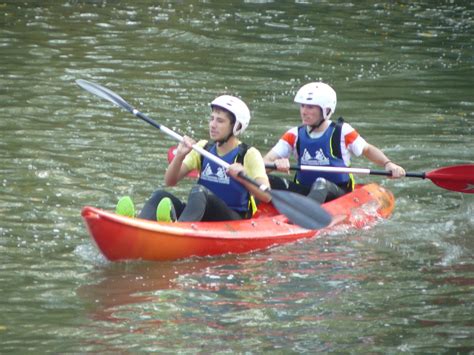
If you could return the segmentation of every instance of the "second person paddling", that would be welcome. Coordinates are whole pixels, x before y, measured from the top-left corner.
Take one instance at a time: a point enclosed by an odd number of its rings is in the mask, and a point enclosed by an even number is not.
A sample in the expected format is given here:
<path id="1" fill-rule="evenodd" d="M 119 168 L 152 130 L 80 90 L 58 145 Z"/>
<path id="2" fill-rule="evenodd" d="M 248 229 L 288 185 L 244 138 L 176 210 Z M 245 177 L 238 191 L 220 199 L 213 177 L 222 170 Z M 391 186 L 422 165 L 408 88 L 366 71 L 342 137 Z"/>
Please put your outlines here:
<path id="1" fill-rule="evenodd" d="M 292 128 L 285 132 L 278 142 L 264 157 L 265 163 L 269 164 L 273 163 L 278 171 L 289 173 L 290 166 L 289 159 L 292 155 L 297 159 L 298 165 L 344 167 L 350 166 L 352 156 L 364 156 L 377 165 L 392 173 L 394 179 L 405 176 L 405 170 L 400 166 L 392 162 L 380 149 L 369 143 L 349 124 L 340 119 L 336 122 L 332 122 L 330 118 L 335 111 L 337 102 L 337 95 L 332 87 L 322 82 L 312 82 L 301 87 L 296 94 L 293 102 L 298 103 L 302 124 Z M 343 173 L 334 173 L 302 170 L 297 172 L 293 181 L 271 175 L 271 188 L 276 189 L 282 189 L 296 192 L 310 197 L 321 203 L 327 202 L 354 190 L 354 179 L 351 174 Z"/>

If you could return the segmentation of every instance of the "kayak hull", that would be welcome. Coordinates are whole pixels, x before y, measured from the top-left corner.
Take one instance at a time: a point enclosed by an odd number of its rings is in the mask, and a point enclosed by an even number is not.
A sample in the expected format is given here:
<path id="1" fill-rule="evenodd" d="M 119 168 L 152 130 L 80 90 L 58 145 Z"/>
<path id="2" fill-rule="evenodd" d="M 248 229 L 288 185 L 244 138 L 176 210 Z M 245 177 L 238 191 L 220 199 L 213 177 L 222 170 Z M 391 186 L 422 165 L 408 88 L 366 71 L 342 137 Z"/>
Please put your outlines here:
<path id="1" fill-rule="evenodd" d="M 382 218 L 388 218 L 394 209 L 394 198 L 391 192 L 375 184 L 359 186 L 354 192 L 322 205 L 334 218 L 330 226 L 318 231 L 305 229 L 290 223 L 286 217 L 278 214 L 271 204 L 263 204 L 259 206 L 259 211 L 254 218 L 245 220 L 214 222 L 177 222 L 173 223 L 159 222 L 121 216 L 89 206 L 83 208 L 82 215 L 90 235 L 103 255 L 110 261 L 131 260 L 146 260 L 155 261 L 174 260 L 197 256 L 212 256 L 233 253 L 237 254 L 266 249 L 275 246 L 293 242 L 301 239 L 316 237 L 322 233 L 341 226 L 360 228 L 367 226 Z"/>

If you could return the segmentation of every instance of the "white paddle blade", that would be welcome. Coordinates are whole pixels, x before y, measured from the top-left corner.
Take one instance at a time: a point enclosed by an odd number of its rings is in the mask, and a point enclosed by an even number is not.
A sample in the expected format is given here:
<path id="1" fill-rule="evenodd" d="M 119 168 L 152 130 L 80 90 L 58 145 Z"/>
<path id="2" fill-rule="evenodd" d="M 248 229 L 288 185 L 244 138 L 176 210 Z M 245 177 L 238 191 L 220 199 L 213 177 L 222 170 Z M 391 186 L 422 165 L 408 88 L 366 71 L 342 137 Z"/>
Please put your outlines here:
<path id="1" fill-rule="evenodd" d="M 133 113 L 133 107 L 129 104 L 121 97 L 112 91 L 98 84 L 93 83 L 79 78 L 76 82 L 79 86 L 85 90 L 114 104 L 127 110 L 128 111 Z"/>

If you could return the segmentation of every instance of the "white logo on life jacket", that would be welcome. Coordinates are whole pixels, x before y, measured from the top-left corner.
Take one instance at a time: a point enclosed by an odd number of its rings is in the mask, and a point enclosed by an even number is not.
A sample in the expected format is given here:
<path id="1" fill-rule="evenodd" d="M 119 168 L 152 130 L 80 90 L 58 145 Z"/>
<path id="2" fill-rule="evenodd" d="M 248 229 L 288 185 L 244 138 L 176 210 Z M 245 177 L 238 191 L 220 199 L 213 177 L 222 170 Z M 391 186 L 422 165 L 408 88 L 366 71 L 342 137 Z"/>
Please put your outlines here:
<path id="1" fill-rule="evenodd" d="M 202 172 L 200 177 L 201 179 L 222 184 L 228 184 L 230 183 L 230 179 L 228 175 L 226 173 L 224 168 L 220 167 L 217 168 L 217 172 L 215 173 L 213 172 L 211 167 L 209 163 L 208 163 Z"/>
<path id="2" fill-rule="evenodd" d="M 328 157 L 326 157 L 322 149 L 317 150 L 315 153 L 314 159 L 311 155 L 305 148 L 302 156 L 301 159 L 301 165 L 311 165 L 315 166 L 330 165 L 330 161 Z"/>

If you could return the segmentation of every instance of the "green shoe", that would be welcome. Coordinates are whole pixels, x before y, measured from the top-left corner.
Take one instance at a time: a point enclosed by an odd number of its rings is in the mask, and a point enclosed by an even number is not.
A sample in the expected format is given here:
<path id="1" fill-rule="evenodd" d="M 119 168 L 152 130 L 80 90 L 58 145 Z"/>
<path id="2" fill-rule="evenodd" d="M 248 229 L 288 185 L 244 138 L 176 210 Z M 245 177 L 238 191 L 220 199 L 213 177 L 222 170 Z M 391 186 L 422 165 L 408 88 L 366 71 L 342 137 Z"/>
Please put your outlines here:
<path id="1" fill-rule="evenodd" d="M 173 203 L 172 202 L 170 198 L 166 197 L 164 197 L 158 204 L 156 213 L 157 221 L 164 222 L 172 222 L 176 221 L 176 214 Z"/>
<path id="2" fill-rule="evenodd" d="M 135 217 L 135 209 L 134 204 L 132 200 L 129 196 L 123 196 L 125 197 L 120 198 L 116 206 L 116 208 L 115 213 L 119 215 L 125 216 L 133 218 Z"/>

